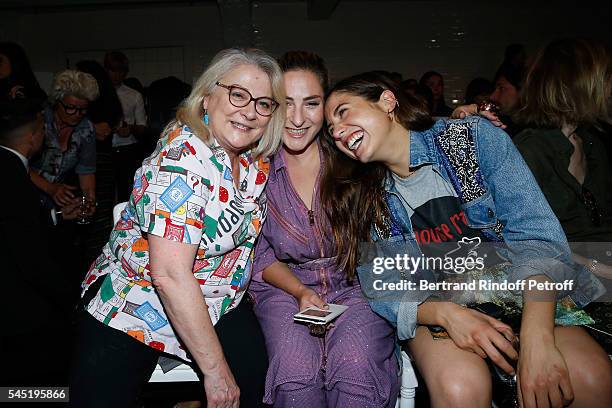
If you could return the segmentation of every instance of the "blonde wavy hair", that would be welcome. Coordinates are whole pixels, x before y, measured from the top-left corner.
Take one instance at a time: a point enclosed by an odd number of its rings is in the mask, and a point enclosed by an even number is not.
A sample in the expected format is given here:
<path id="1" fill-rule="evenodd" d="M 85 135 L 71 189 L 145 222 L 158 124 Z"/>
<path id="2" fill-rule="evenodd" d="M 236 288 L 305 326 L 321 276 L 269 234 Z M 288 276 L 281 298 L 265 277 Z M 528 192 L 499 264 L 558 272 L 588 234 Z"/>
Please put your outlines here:
<path id="1" fill-rule="evenodd" d="M 73 96 L 78 98 L 87 100 L 91 102 L 98 98 L 99 94 L 99 88 L 96 79 L 91 75 L 81 71 L 68 69 L 60 72 L 55 76 L 49 98 L 50 103 L 54 105 L 58 101 L 62 99 L 66 96 Z"/>
<path id="2" fill-rule="evenodd" d="M 241 65 L 254 65 L 266 73 L 270 80 L 272 89 L 272 98 L 278 102 L 279 106 L 272 115 L 270 120 L 256 146 L 251 150 L 254 158 L 267 157 L 275 153 L 281 145 L 286 113 L 284 84 L 281 70 L 277 62 L 270 56 L 261 50 L 252 48 L 247 49 L 231 48 L 220 51 L 212 60 L 209 66 L 196 82 L 190 95 L 186 98 L 177 111 L 176 118 L 169 123 L 161 134 L 163 138 L 171 132 L 185 125 L 189 127 L 193 133 L 203 140 L 209 147 L 212 142 L 212 136 L 207 126 L 203 123 L 202 118 L 204 114 L 203 105 L 204 98 L 212 93 L 218 81 L 230 71 Z"/>
<path id="3" fill-rule="evenodd" d="M 585 39 L 565 39 L 552 42 L 539 52 L 528 72 L 521 96 L 520 107 L 515 116 L 516 121 L 528 126 L 560 128 L 564 125 L 597 125 L 599 121 L 610 123 L 607 100 L 610 92 L 610 79 L 611 75 L 610 52 L 604 45 Z"/>

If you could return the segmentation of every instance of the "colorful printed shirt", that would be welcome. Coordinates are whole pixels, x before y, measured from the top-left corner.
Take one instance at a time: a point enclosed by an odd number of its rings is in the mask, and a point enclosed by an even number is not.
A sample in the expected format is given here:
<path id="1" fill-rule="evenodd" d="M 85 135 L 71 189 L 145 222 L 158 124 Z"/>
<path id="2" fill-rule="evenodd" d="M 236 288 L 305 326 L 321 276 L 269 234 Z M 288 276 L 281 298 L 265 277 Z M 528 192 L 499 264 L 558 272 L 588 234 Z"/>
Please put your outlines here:
<path id="1" fill-rule="evenodd" d="M 44 112 L 45 126 L 45 132 L 44 145 L 40 157 L 32 163 L 31 167 L 49 182 L 55 183 L 64 181 L 69 173 L 73 170 L 77 175 L 86 174 L 93 174 L 96 170 L 96 147 L 95 130 L 92 123 L 88 119 L 84 118 L 73 130 L 66 150 L 62 151 L 58 138 L 59 132 L 55 122 L 52 108 L 48 107 Z"/>
<path id="2" fill-rule="evenodd" d="M 240 156 L 240 189 L 236 188 L 232 176 L 230 159 L 223 149 L 216 145 L 209 147 L 185 126 L 160 140 L 154 153 L 144 161 L 142 167 L 136 172 L 133 191 L 129 202 L 112 232 L 108 243 L 90 269 L 83 283 L 83 293 L 99 276 L 106 275 L 97 294 L 86 309 L 101 322 L 122 331 L 152 347 L 178 356 L 186 360 L 190 359 L 168 320 L 160 300 L 151 282 L 147 235 L 151 234 L 178 242 L 200 244 L 193 267 L 194 277 L 199 281 L 213 325 L 225 314 L 238 305 L 245 291 L 251 275 L 253 245 L 266 215 L 266 199 L 263 193 L 269 170 L 269 160 L 254 161 L 248 152 Z"/>

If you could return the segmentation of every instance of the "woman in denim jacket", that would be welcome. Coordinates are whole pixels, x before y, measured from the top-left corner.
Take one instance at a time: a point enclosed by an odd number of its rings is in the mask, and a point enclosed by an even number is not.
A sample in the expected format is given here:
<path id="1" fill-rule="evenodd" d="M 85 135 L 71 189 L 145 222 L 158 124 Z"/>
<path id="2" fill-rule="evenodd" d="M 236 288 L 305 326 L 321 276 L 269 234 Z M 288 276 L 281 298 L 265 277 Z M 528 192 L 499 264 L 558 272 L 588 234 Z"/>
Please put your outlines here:
<path id="1" fill-rule="evenodd" d="M 336 146 L 354 161 L 337 162 L 324 182 L 323 203 L 329 205 L 334 236 L 348 268 L 357 264 L 360 242 L 374 240 L 393 248 L 400 248 L 411 257 L 420 257 L 422 244 L 428 240 L 454 242 L 475 236 L 484 241 L 504 241 L 503 256 L 512 263 L 507 272 L 509 281 L 526 280 L 538 283 L 571 281 L 575 284 L 571 292 L 524 290 L 519 354 L 513 347 L 517 338 L 510 327 L 487 315 L 448 301 L 435 302 L 431 292 L 405 290 L 398 299 L 371 298 L 372 309 L 396 325 L 400 340 L 410 339 L 408 347 L 429 389 L 433 406 L 491 406 L 491 380 L 484 358 L 488 357 L 505 372 L 518 375 L 518 396 L 524 407 L 560 406 L 573 402 L 578 406 L 612 406 L 612 375 L 610 363 L 605 353 L 585 331 L 577 327 L 555 327 L 555 297 L 569 294 L 580 307 L 602 294 L 601 284 L 583 268 L 577 268 L 571 260 L 569 248 L 561 228 L 528 168 L 506 134 L 480 118 L 434 123 L 419 102 L 399 91 L 393 83 L 381 74 L 367 73 L 340 81 L 331 91 L 326 104 L 326 117 Z M 452 340 L 434 341 L 426 328 L 420 325 L 442 326 Z M 468 153 L 458 160 L 462 171 L 448 171 L 452 156 L 441 153 L 444 149 Z M 363 289 L 367 292 L 374 270 L 363 263 L 358 270 Z M 431 281 L 427 271 L 419 270 L 417 276 Z M 461 143 L 470 145 L 465 149 L 458 147 Z M 511 363 L 518 360 L 516 372 Z"/>

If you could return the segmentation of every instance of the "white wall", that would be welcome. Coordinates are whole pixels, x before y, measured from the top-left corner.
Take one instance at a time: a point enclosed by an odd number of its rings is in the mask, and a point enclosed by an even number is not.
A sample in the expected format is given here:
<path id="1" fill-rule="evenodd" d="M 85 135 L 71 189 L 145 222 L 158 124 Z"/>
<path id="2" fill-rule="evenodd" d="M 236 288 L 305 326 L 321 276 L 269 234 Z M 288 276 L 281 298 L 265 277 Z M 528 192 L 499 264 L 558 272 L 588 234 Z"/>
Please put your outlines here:
<path id="1" fill-rule="evenodd" d="M 432 68 L 445 74 L 447 99 L 462 98 L 466 84 L 476 76 L 492 77 L 503 56 L 505 45 L 516 42 L 524 43 L 530 53 L 554 38 L 579 35 L 610 39 L 611 35 L 607 7 L 594 2 L 556 2 L 552 2 L 434 1 L 360 1 L 341 0 L 330 20 L 312 21 L 307 20 L 306 2 L 261 2 L 253 0 L 253 24 L 256 30 L 256 45 L 277 56 L 289 49 L 308 49 L 321 54 L 327 61 L 334 79 L 369 69 L 382 69 L 401 72 L 406 77 L 419 78 L 422 73 Z M 67 55 L 84 52 L 102 52 L 109 49 L 127 49 L 138 50 L 163 47 L 183 47 L 183 79 L 189 82 L 198 75 L 216 51 L 223 48 L 223 33 L 219 13 L 214 2 L 192 6 L 135 8 L 118 10 L 51 12 L 35 14 L 5 14 L 0 17 L 0 39 L 19 41 L 26 49 L 35 70 L 53 72 L 65 68 Z M 162 62 L 158 70 L 147 67 L 148 76 L 164 70 Z M 133 72 L 145 72 L 135 66 L 133 61 Z M 141 78 L 146 84 L 155 78 Z"/>
<path id="2" fill-rule="evenodd" d="M 98 53 L 101 58 L 106 50 L 115 49 L 126 49 L 136 51 L 166 47 L 173 49 L 183 47 L 182 58 L 183 72 L 179 77 L 189 82 L 200 74 L 206 64 L 222 46 L 222 34 L 218 9 L 215 3 L 204 5 L 176 7 L 140 8 L 116 10 L 53 12 L 37 14 L 21 14 L 10 20 L 11 29 L 1 30 L 3 39 L 17 41 L 23 45 L 30 58 L 33 70 L 56 72 L 67 67 L 67 57 L 79 54 L 90 56 Z M 132 61 L 132 71 L 136 73 L 144 71 L 137 66 L 137 61 Z M 143 78 L 143 82 L 148 83 L 155 78 Z M 174 53 L 180 58 L 181 53 Z M 167 59 L 164 54 L 161 59 Z"/>

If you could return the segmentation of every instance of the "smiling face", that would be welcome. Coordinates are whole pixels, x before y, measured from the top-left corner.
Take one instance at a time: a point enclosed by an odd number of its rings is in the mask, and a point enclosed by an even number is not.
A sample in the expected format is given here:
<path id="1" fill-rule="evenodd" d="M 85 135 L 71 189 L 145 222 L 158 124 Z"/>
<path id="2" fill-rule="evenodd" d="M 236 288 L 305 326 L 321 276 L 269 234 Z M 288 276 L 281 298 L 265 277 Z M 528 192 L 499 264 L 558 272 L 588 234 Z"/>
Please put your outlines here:
<path id="1" fill-rule="evenodd" d="M 287 115 L 283 140 L 285 149 L 291 152 L 302 152 L 311 146 L 321 128 L 324 122 L 324 91 L 317 76 L 312 72 L 304 70 L 293 70 L 283 74 L 287 98 Z"/>
<path id="2" fill-rule="evenodd" d="M 245 107 L 236 107 L 229 102 L 229 90 L 220 86 L 216 86 L 211 94 L 204 98 L 203 107 L 209 115 L 209 123 L 208 127 L 212 135 L 220 146 L 230 155 L 237 155 L 251 148 L 262 136 L 271 118 L 263 116 L 256 112 L 254 102 L 250 101 Z M 238 86 L 247 90 L 254 98 L 265 97 L 272 98 L 272 89 L 271 82 L 267 74 L 254 65 L 240 65 L 221 77 L 219 82 L 228 86 Z"/>
<path id="3" fill-rule="evenodd" d="M 331 134 L 337 147 L 348 156 L 364 163 L 374 161 L 387 161 L 385 142 L 394 125 L 394 121 L 390 119 L 389 112 L 395 108 L 395 98 L 390 91 L 384 91 L 376 103 L 369 102 L 362 97 L 343 92 L 335 92 L 330 95 L 325 106 L 325 114 Z"/>

